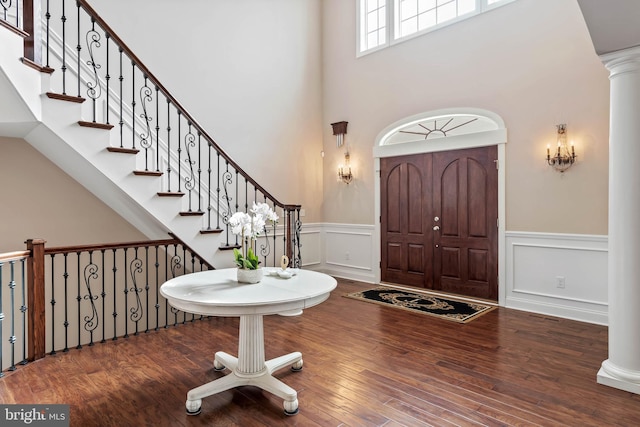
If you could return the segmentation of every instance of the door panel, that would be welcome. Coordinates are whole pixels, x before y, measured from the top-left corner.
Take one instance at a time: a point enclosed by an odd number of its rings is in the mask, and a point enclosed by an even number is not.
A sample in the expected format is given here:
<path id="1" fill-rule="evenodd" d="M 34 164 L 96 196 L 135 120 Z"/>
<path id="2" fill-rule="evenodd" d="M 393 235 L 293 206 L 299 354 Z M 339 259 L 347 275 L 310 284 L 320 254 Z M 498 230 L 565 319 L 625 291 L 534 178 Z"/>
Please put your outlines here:
<path id="1" fill-rule="evenodd" d="M 494 162 L 497 156 L 497 146 L 381 159 L 381 272 L 383 281 L 440 290 L 464 295 L 497 300 L 497 172 Z"/>
<path id="2" fill-rule="evenodd" d="M 437 246 L 434 267 L 434 288 L 446 292 L 497 300 L 497 172 L 494 161 L 497 155 L 497 147 L 483 147 L 472 149 L 437 153 L 433 153 L 433 186 L 435 215 L 442 216 L 443 232 L 435 234 L 434 241 Z"/>
<path id="3" fill-rule="evenodd" d="M 433 244 L 427 214 L 431 209 L 431 203 L 427 196 L 427 187 L 431 174 L 431 159 L 423 156 L 401 156 L 403 157 L 381 159 L 381 262 L 381 277 L 384 281 L 422 287 L 431 287 L 433 278 L 432 256 Z"/>

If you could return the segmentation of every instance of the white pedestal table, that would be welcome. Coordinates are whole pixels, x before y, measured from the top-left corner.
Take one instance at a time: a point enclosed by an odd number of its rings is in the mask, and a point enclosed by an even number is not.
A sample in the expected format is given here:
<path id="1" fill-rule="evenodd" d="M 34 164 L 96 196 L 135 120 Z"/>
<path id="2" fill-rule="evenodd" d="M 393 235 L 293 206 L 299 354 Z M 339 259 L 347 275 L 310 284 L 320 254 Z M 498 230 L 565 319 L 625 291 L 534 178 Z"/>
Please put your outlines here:
<path id="1" fill-rule="evenodd" d="M 325 301 L 338 284 L 335 279 L 325 274 L 307 270 L 296 270 L 294 276 L 288 279 L 266 274 L 259 284 L 241 284 L 236 281 L 236 268 L 191 273 L 166 281 L 160 288 L 160 292 L 172 306 L 185 312 L 210 316 L 240 317 L 238 357 L 219 351 L 215 353 L 214 366 L 216 370 L 231 369 L 230 374 L 193 389 L 187 393 L 186 408 L 188 414 L 195 415 L 200 413 L 203 398 L 238 386 L 251 385 L 258 387 L 284 399 L 284 410 L 287 415 L 295 415 L 298 411 L 297 392 L 273 376 L 274 372 L 288 365 L 295 371 L 303 369 L 302 353 L 294 352 L 266 361 L 264 347 L 263 316 L 272 314 L 289 315 L 299 314 L 305 309 Z"/>

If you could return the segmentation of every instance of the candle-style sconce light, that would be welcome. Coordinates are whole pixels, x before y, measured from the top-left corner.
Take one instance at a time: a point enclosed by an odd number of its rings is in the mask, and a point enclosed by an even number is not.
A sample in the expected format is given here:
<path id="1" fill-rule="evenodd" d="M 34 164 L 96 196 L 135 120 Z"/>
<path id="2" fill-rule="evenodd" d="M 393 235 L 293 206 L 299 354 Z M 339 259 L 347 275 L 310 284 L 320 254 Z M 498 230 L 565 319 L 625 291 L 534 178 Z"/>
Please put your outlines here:
<path id="1" fill-rule="evenodd" d="M 575 148 L 573 142 L 571 142 L 570 147 L 567 142 L 567 133 L 566 124 L 559 124 L 557 127 L 557 146 L 553 156 L 551 156 L 551 148 L 549 144 L 547 146 L 547 153 L 546 158 L 548 165 L 552 166 L 556 170 L 562 173 L 574 164 L 576 160 Z"/>
<path id="2" fill-rule="evenodd" d="M 345 159 L 343 165 L 339 166 L 338 171 L 338 179 L 344 183 L 349 184 L 353 179 L 353 175 L 351 170 L 350 161 L 350 156 L 348 150 L 345 154 Z"/>
<path id="3" fill-rule="evenodd" d="M 353 179 L 353 174 L 351 168 L 350 161 L 350 157 L 348 149 L 345 152 L 344 163 L 338 167 L 338 180 L 348 185 Z M 344 137 L 347 132 L 347 128 L 348 122 L 344 121 L 340 121 L 331 124 L 333 131 L 333 133 L 336 137 L 336 143 L 338 149 L 344 144 Z"/>

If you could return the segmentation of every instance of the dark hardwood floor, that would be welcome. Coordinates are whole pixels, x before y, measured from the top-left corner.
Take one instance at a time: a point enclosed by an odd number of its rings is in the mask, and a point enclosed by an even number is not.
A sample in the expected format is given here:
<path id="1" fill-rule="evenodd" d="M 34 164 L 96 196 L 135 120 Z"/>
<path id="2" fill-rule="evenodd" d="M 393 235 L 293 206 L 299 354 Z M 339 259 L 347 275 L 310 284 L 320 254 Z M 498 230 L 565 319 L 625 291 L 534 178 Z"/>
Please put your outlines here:
<path id="1" fill-rule="evenodd" d="M 24 366 L 0 379 L 0 403 L 70 403 L 72 426 L 265 426 L 284 425 L 313 426 L 450 426 L 454 425 L 527 426 L 640 426 L 640 396 L 596 384 L 596 375 L 602 361 L 607 357 L 607 327 L 499 308 L 465 325 L 341 297 L 345 294 L 371 285 L 339 279 L 339 284 L 329 300 L 297 317 L 267 316 L 264 320 L 267 359 L 295 350 L 303 352 L 304 368 L 300 373 L 282 369 L 277 376 L 298 391 L 300 413 L 290 418 L 284 415 L 281 399 L 252 387 L 237 388 L 204 399 L 200 416 L 186 416 L 184 404 L 188 390 L 225 374 L 213 371 L 212 360 L 215 350 L 237 353 L 238 318 L 215 318 L 58 354 Z"/>

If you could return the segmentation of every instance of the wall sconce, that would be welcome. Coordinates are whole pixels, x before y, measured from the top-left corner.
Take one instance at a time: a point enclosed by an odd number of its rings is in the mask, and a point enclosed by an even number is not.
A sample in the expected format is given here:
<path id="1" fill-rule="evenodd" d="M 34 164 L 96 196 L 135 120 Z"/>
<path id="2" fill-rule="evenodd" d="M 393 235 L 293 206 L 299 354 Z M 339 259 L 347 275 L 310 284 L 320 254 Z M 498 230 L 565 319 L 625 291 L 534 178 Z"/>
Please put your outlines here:
<path id="1" fill-rule="evenodd" d="M 566 124 L 559 124 L 557 127 L 557 149 L 552 157 L 550 153 L 550 144 L 547 145 L 547 154 L 546 158 L 548 165 L 552 166 L 556 170 L 563 172 L 573 165 L 577 157 L 575 153 L 573 142 L 571 142 L 570 149 L 567 143 L 567 135 Z"/>
<path id="2" fill-rule="evenodd" d="M 343 165 L 339 166 L 338 171 L 338 179 L 347 185 L 353 180 L 353 176 L 350 165 L 350 156 L 347 150 L 345 153 L 345 160 Z"/>
<path id="3" fill-rule="evenodd" d="M 331 125 L 333 129 L 333 133 L 336 137 L 337 148 L 339 148 L 343 145 L 344 141 L 344 136 L 347 132 L 347 126 L 348 122 L 344 121 L 333 123 Z"/>

